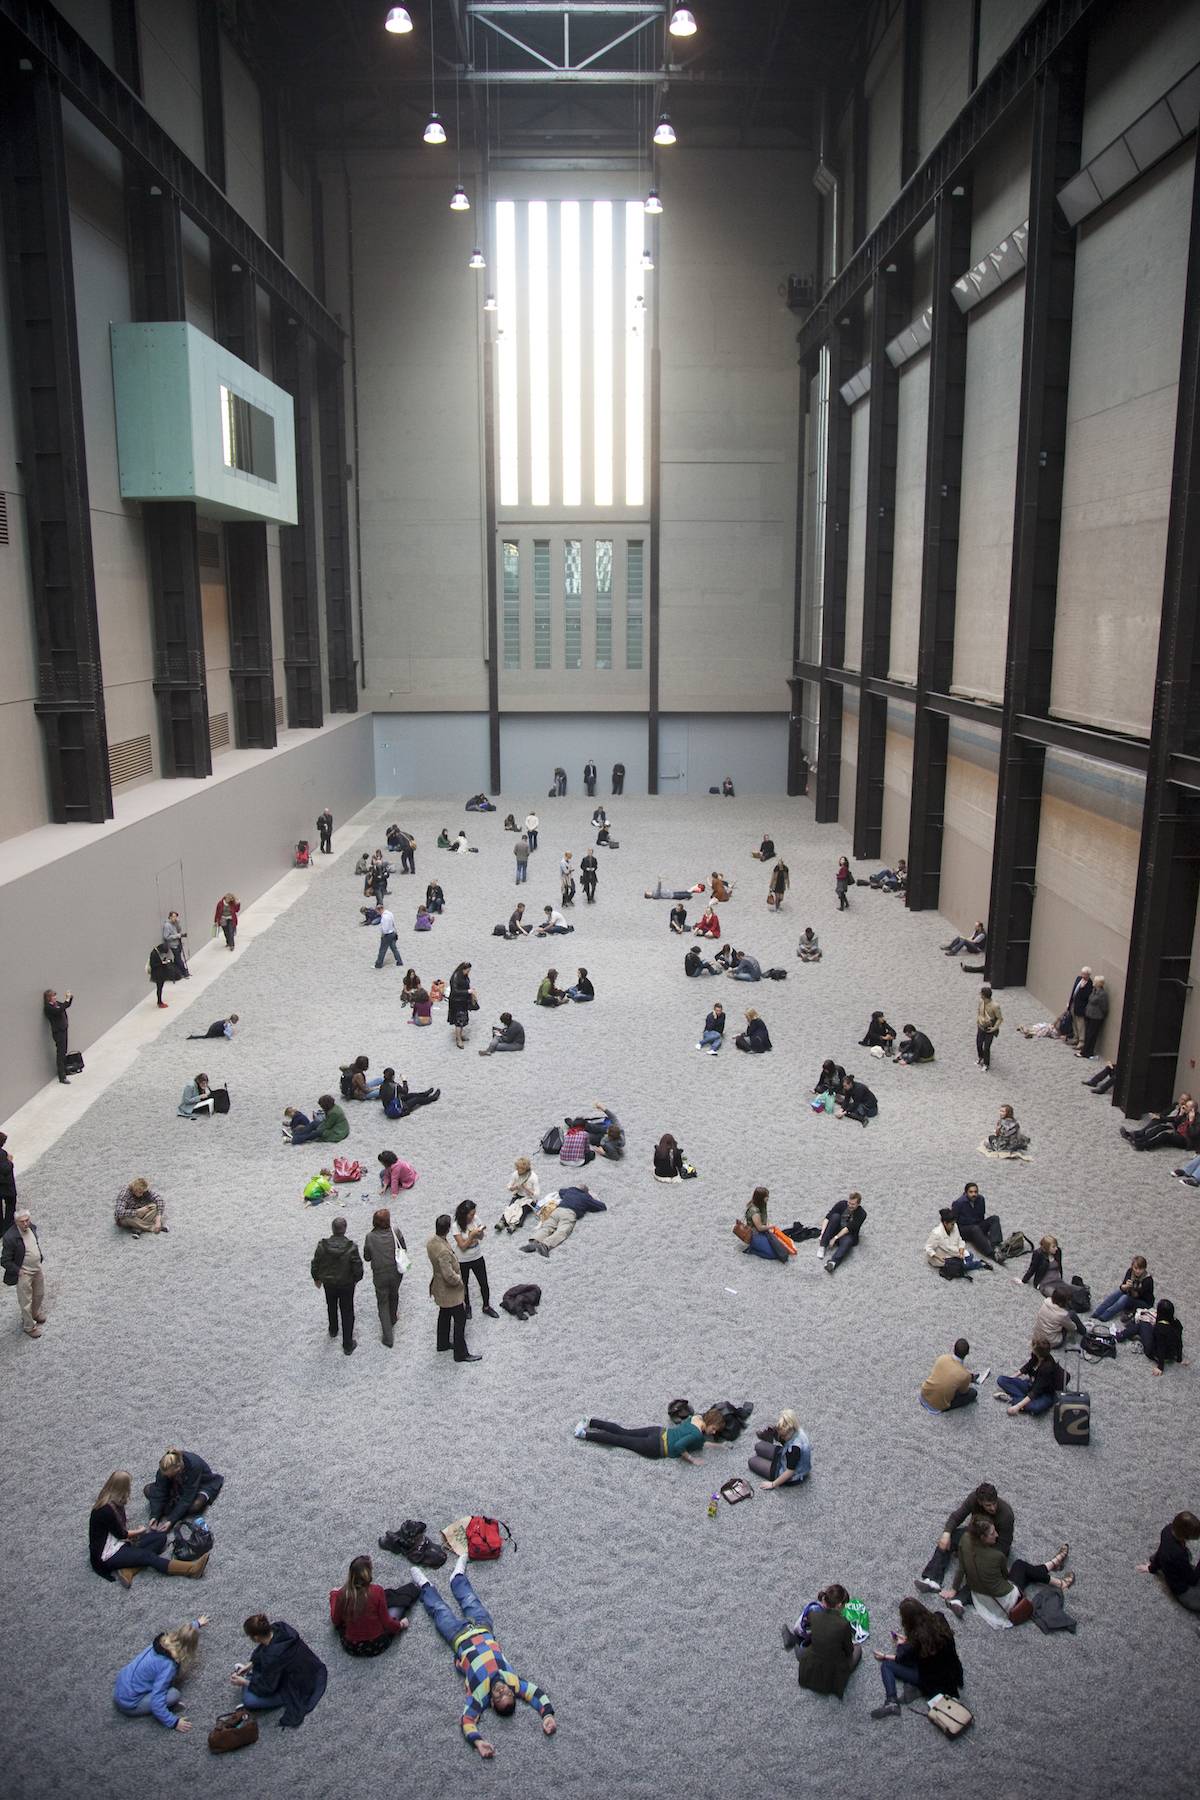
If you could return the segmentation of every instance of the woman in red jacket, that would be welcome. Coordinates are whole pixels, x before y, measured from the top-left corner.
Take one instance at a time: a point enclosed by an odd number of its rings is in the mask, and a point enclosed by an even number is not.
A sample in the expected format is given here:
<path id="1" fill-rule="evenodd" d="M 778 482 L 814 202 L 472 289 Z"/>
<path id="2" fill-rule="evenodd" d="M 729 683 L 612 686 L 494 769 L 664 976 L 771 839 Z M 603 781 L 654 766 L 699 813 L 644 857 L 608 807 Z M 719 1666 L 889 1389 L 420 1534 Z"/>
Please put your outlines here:
<path id="1" fill-rule="evenodd" d="M 700 919 L 693 928 L 693 934 L 702 935 L 717 940 L 721 938 L 721 928 L 718 916 L 712 908 L 708 907 Z"/>
<path id="2" fill-rule="evenodd" d="M 226 893 L 218 902 L 214 912 L 214 925 L 222 930 L 228 947 L 231 952 L 234 948 L 240 907 L 240 903 L 232 893 Z"/>
<path id="3" fill-rule="evenodd" d="M 393 1639 L 408 1628 L 408 1621 L 400 1615 L 416 1600 L 418 1590 L 414 1582 L 401 1589 L 386 1590 L 374 1582 L 371 1557 L 361 1556 L 351 1562 L 345 1586 L 331 1591 L 329 1597 L 331 1619 L 348 1654 L 358 1657 L 372 1657 L 382 1654 Z"/>

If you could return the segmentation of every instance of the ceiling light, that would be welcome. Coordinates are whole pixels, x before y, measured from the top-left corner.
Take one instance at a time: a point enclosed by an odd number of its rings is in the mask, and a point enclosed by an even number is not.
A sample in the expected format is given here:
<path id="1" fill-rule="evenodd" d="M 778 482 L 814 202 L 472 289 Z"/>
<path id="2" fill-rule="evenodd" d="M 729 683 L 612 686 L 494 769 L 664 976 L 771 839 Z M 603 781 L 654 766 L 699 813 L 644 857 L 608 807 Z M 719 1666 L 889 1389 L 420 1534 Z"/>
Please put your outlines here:
<path id="1" fill-rule="evenodd" d="M 424 142 L 429 145 L 441 145 L 447 142 L 446 133 L 437 111 L 432 111 L 423 134 Z"/>
<path id="2" fill-rule="evenodd" d="M 477 246 L 473 251 L 469 260 L 469 268 L 476 270 L 483 270 L 486 266 L 485 259 L 481 249 Z"/>
<path id="3" fill-rule="evenodd" d="M 677 37 L 689 37 L 697 33 L 697 25 L 694 15 L 688 7 L 676 6 L 673 11 L 669 25 L 670 34 Z"/>
<path id="4" fill-rule="evenodd" d="M 663 212 L 662 204 L 657 191 L 652 189 L 644 202 L 644 212 L 651 215 L 657 215 Z"/>
<path id="5" fill-rule="evenodd" d="M 494 294 L 489 293 L 486 297 L 483 306 L 484 311 L 493 313 L 498 311 L 498 307 L 496 298 Z"/>
<path id="6" fill-rule="evenodd" d="M 450 210 L 457 212 L 462 212 L 470 210 L 470 201 L 464 189 L 460 183 L 454 191 L 450 204 Z"/>
<path id="7" fill-rule="evenodd" d="M 668 115 L 664 112 L 660 117 L 653 136 L 654 144 L 661 146 L 673 146 L 677 140 L 675 132 Z"/>
<path id="8" fill-rule="evenodd" d="M 654 263 L 652 255 L 649 251 L 644 251 L 641 258 L 640 265 L 643 271 L 650 271 L 654 269 Z"/>
<path id="9" fill-rule="evenodd" d="M 402 6 L 394 6 L 389 9 L 385 21 L 385 29 L 392 34 L 406 34 L 413 32 L 413 25 L 411 17 L 407 9 Z"/>

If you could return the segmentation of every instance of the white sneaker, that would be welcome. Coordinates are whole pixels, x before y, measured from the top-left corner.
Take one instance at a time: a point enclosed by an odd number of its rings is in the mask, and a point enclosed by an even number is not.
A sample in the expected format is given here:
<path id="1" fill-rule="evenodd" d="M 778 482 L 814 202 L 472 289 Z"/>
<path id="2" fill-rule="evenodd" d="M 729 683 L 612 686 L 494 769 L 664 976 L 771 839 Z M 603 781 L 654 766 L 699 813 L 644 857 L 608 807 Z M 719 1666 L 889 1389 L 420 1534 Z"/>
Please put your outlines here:
<path id="1" fill-rule="evenodd" d="M 990 1377 L 991 1371 L 990 1367 L 980 1372 L 976 1378 L 976 1385 L 981 1388 Z"/>

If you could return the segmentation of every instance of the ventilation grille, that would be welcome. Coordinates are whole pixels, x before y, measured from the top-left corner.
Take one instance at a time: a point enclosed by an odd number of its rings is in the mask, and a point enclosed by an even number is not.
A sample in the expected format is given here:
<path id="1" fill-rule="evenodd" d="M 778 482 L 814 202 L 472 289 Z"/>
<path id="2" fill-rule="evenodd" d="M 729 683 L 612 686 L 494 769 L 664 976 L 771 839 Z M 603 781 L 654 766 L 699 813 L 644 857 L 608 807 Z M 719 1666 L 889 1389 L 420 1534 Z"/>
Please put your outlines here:
<path id="1" fill-rule="evenodd" d="M 220 570 L 221 565 L 221 544 L 219 534 L 214 531 L 200 530 L 197 534 L 198 561 L 200 568 Z"/>
<path id="2" fill-rule="evenodd" d="M 281 729 L 284 725 L 284 700 L 283 696 L 277 694 L 274 701 L 276 726 Z"/>
<path id="3" fill-rule="evenodd" d="M 230 742 L 230 736 L 229 715 L 227 711 L 219 714 L 209 714 L 209 727 L 210 747 L 213 753 L 228 747 Z"/>
<path id="4" fill-rule="evenodd" d="M 109 752 L 111 783 L 115 787 L 151 774 L 153 766 L 151 737 L 148 733 L 123 742 L 110 745 Z"/>
<path id="5" fill-rule="evenodd" d="M 9 533 L 7 503 L 7 495 L 0 490 L 0 545 L 5 545 L 9 543 Z"/>

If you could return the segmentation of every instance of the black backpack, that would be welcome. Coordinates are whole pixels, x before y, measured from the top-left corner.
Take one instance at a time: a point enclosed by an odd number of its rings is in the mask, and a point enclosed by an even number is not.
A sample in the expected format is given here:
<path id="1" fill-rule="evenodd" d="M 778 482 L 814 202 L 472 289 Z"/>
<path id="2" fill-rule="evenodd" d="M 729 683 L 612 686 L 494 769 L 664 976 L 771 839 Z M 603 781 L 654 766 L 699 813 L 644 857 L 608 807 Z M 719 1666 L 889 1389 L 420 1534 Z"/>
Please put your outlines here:
<path id="1" fill-rule="evenodd" d="M 557 1126 L 552 1126 L 542 1137 L 540 1141 L 541 1150 L 548 1155 L 555 1155 L 561 1152 L 564 1140 L 562 1130 Z"/>
<path id="2" fill-rule="evenodd" d="M 340 1077 L 339 1088 L 341 1097 L 347 1099 L 353 1098 L 353 1075 L 351 1071 L 345 1070 Z"/>
<path id="3" fill-rule="evenodd" d="M 176 1560 L 187 1562 L 198 1560 L 214 1548 L 214 1538 L 211 1530 L 202 1518 L 180 1520 L 175 1529 L 172 1554 Z"/>
<path id="4" fill-rule="evenodd" d="M 227 1088 L 222 1087 L 210 1090 L 214 1103 L 213 1110 L 215 1114 L 228 1114 L 230 1110 L 230 1096 Z"/>

